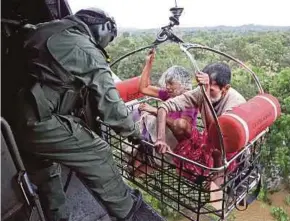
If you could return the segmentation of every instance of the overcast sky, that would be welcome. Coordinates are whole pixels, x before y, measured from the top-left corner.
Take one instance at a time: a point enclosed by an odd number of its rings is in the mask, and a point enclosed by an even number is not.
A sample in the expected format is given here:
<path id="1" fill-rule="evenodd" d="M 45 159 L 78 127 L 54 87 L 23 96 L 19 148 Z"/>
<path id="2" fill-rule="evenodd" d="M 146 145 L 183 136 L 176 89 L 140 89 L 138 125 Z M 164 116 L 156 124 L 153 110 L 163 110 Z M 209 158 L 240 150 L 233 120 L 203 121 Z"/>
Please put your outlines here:
<path id="1" fill-rule="evenodd" d="M 290 26 L 290 0 L 205 0 L 177 0 L 178 6 L 180 7 L 184 7 L 184 11 L 180 19 L 180 27 L 194 27 L 209 26 L 224 25 L 235 26 L 247 24 L 272 25 L 279 26 Z M 159 27 L 168 23 L 169 9 L 175 5 L 174 0 L 67 0 L 70 4 L 72 11 L 75 12 L 80 9 L 88 7 L 99 7 L 106 11 L 115 17 L 118 26 L 128 28 L 154 28 Z"/>

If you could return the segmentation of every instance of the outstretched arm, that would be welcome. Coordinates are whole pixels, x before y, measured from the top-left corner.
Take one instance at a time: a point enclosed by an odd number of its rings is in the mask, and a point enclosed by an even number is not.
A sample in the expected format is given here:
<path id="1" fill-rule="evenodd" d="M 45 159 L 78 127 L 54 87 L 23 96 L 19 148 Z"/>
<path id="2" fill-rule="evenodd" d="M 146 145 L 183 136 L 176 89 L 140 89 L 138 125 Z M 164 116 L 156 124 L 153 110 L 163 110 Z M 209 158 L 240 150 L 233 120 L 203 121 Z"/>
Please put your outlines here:
<path id="1" fill-rule="evenodd" d="M 166 135 L 165 130 L 166 132 L 166 123 L 173 132 L 175 135 L 174 130 L 174 129 L 179 126 L 177 125 L 176 124 L 178 120 L 169 119 L 171 120 L 170 125 L 172 126 L 169 126 L 169 124 L 167 115 L 167 111 L 163 108 L 159 108 L 158 110 L 157 121 L 157 140 L 155 144 L 155 148 L 156 147 L 158 152 L 161 153 L 170 152 L 171 150 L 169 146 L 166 142 Z M 177 133 L 179 137 L 182 134 L 178 133 Z M 181 136 L 183 137 L 186 135 L 184 134 Z M 190 135 L 190 132 L 189 133 Z"/>
<path id="2" fill-rule="evenodd" d="M 153 59 L 154 61 L 154 51 L 150 51 L 148 56 L 147 57 L 145 66 L 142 72 L 141 77 L 139 84 L 139 91 L 143 94 L 145 95 L 154 97 L 158 97 L 159 89 L 160 88 L 150 85 L 150 73 L 152 69 Z"/>
<path id="3" fill-rule="evenodd" d="M 155 116 L 157 116 L 158 112 L 158 108 L 152 106 L 146 103 L 141 103 L 139 106 L 139 110 L 141 111 L 145 111 Z M 166 117 L 166 125 L 172 130 L 174 130 L 175 126 L 175 121 L 177 121 L 169 117 Z"/>
<path id="4" fill-rule="evenodd" d="M 168 151 L 170 151 L 170 147 L 166 144 L 165 139 L 166 133 L 165 135 L 166 122 L 167 112 L 164 108 L 160 108 L 158 109 L 157 120 L 157 140 L 155 144 L 155 148 L 156 147 L 158 152 L 160 153 L 164 153 Z"/>
<path id="5" fill-rule="evenodd" d="M 98 116 L 118 133 L 123 136 L 130 136 L 135 134 L 139 130 L 135 130 L 135 125 L 131 115 L 128 111 L 115 86 L 111 70 L 106 60 L 104 55 L 89 39 L 84 37 L 74 30 L 70 31 L 75 33 L 72 35 L 65 32 L 60 33 L 61 38 L 62 39 L 68 39 L 64 42 L 59 40 L 60 38 L 52 38 L 47 42 L 50 47 L 50 51 L 55 59 L 60 63 L 64 69 L 74 74 L 74 77 L 84 84 L 90 91 L 91 98 L 90 101 L 91 111 L 94 112 L 94 115 Z M 61 48 L 64 50 L 57 50 Z"/>
<path id="6" fill-rule="evenodd" d="M 95 74 L 95 76 L 90 87 L 97 105 L 97 110 L 102 120 L 106 123 L 117 133 L 121 135 L 126 137 L 131 135 L 135 133 L 135 125 L 131 115 L 122 99 L 119 96 L 117 89 L 116 89 L 112 78 L 109 69 L 98 69 L 98 74 Z"/>
<path id="7" fill-rule="evenodd" d="M 202 103 L 202 94 L 200 90 L 200 88 L 196 88 L 196 89 L 189 91 L 186 92 L 181 95 L 177 96 L 166 101 L 162 103 L 160 107 L 164 108 L 167 112 L 170 112 L 183 111 L 188 108 L 194 108 L 192 107 L 199 108 L 200 108 Z"/>

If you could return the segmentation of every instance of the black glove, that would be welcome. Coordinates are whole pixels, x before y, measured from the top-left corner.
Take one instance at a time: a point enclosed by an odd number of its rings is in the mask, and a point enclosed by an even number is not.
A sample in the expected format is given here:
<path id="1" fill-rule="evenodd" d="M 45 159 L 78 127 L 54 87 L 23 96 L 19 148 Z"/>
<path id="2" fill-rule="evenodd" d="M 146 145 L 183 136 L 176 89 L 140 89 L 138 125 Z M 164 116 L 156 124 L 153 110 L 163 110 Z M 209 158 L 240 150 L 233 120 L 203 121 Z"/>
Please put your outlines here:
<path id="1" fill-rule="evenodd" d="M 132 143 L 133 145 L 137 145 L 141 143 L 141 138 L 139 136 L 135 136 L 133 135 L 128 137 L 128 141 Z"/>
<path id="2" fill-rule="evenodd" d="M 141 139 L 142 141 L 141 137 L 140 130 L 137 124 L 133 125 L 135 126 L 134 131 L 131 135 L 129 135 L 127 139 L 128 139 L 128 141 L 132 143 L 134 145 L 142 144 L 141 143 Z"/>

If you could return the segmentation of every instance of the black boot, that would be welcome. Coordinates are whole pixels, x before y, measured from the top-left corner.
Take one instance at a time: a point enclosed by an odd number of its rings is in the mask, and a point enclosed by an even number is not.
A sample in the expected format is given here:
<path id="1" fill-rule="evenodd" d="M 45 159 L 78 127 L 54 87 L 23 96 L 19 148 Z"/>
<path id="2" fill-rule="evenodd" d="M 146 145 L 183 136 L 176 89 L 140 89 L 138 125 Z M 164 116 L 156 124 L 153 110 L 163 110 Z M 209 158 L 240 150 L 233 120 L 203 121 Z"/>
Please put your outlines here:
<path id="1" fill-rule="evenodd" d="M 131 193 L 134 200 L 134 204 L 131 210 L 125 219 L 118 220 L 121 221 L 166 221 L 166 219 L 162 218 L 155 210 L 143 201 L 141 193 L 139 190 L 132 190 L 132 193 Z"/>
<path id="2" fill-rule="evenodd" d="M 64 214 L 58 210 L 51 210 L 50 213 L 46 214 L 46 220 L 49 221 L 71 221 L 72 219 L 72 214 Z"/>

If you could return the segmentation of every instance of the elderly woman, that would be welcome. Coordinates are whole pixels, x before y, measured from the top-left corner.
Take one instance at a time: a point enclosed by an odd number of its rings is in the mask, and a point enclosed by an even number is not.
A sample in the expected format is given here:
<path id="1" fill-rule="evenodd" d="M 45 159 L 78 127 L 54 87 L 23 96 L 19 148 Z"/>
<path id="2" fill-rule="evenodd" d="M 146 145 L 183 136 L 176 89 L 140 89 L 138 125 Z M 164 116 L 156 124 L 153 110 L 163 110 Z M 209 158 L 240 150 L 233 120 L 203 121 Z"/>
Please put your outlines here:
<path id="1" fill-rule="evenodd" d="M 178 66 L 173 66 L 165 71 L 159 81 L 159 84 L 164 87 L 157 87 L 150 84 L 150 74 L 155 54 L 151 52 L 148 56 L 146 62 L 144 69 L 143 69 L 139 86 L 139 91 L 145 95 L 161 99 L 161 100 L 165 101 L 171 98 L 182 94 L 187 91 L 192 89 L 192 79 L 191 75 L 184 67 Z M 170 112 L 166 119 L 166 140 L 173 151 L 178 144 L 178 143 L 191 137 L 192 129 L 196 126 L 197 110 L 196 108 L 190 108 L 185 110 Z M 135 110 L 134 117 L 136 122 L 139 122 L 141 133 L 144 139 L 152 143 L 156 142 L 157 127 L 157 108 L 145 103 L 139 105 L 139 110 Z M 143 170 L 141 165 L 138 171 L 142 173 Z M 152 154 L 156 156 L 154 149 Z M 155 160 L 155 163 L 161 164 Z M 146 151 L 148 155 L 148 150 L 146 150 Z"/>
<path id="2" fill-rule="evenodd" d="M 166 70 L 159 81 L 159 84 L 165 88 L 156 87 L 150 84 L 150 74 L 154 58 L 154 53 L 150 53 L 147 59 L 146 64 L 143 70 L 139 86 L 139 91 L 145 95 L 161 99 L 161 100 L 165 101 L 170 98 L 180 95 L 187 91 L 192 89 L 192 82 L 191 75 L 184 67 L 178 66 L 173 66 Z M 192 126 L 195 126 L 196 121 L 197 109 L 192 108 L 182 111 L 170 112 L 166 120 L 166 123 L 168 127 L 174 135 L 177 140 L 180 141 L 184 140 L 185 138 L 189 138 L 191 134 Z M 152 115 L 157 116 L 157 108 L 153 107 L 146 103 L 144 103 L 139 106 L 140 111 L 147 112 Z M 156 133 L 156 131 L 153 132 Z"/>

